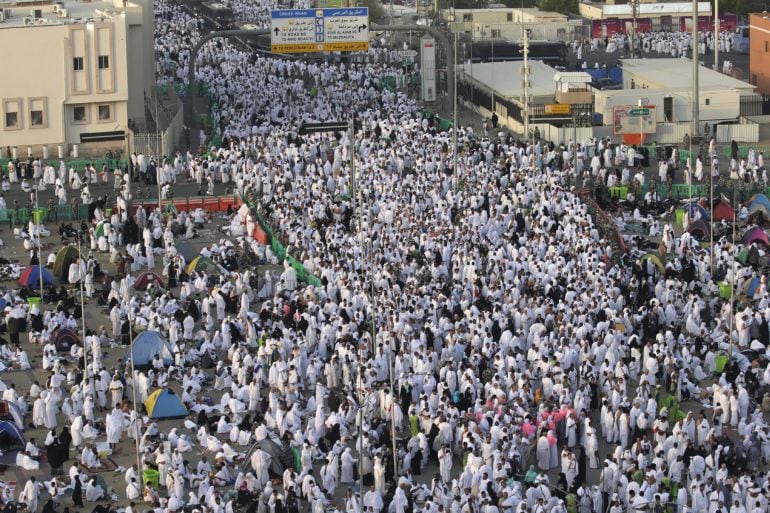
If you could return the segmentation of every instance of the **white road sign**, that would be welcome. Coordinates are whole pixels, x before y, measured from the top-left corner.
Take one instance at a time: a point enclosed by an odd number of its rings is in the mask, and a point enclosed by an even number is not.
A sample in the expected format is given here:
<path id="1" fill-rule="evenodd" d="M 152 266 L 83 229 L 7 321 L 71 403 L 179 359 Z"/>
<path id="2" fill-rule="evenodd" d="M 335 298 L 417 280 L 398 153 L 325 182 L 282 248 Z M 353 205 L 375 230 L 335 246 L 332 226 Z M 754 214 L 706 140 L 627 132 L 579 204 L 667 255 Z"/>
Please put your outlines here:
<path id="1" fill-rule="evenodd" d="M 364 7 L 349 8 L 303 9 L 281 9 L 271 11 L 271 43 L 272 51 L 278 53 L 299 53 L 333 51 L 367 51 L 369 46 L 369 25 L 368 8 Z"/>

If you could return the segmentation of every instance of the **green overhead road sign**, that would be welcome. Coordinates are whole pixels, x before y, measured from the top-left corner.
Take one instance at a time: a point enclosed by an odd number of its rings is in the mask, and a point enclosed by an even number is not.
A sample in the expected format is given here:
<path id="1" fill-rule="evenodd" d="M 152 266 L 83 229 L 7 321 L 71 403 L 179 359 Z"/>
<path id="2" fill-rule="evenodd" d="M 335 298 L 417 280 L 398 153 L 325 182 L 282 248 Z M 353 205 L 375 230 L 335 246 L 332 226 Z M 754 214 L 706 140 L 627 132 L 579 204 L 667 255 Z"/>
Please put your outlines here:
<path id="1" fill-rule="evenodd" d="M 629 110 L 629 115 L 634 116 L 645 116 L 650 114 L 650 109 L 648 108 L 637 108 Z"/>

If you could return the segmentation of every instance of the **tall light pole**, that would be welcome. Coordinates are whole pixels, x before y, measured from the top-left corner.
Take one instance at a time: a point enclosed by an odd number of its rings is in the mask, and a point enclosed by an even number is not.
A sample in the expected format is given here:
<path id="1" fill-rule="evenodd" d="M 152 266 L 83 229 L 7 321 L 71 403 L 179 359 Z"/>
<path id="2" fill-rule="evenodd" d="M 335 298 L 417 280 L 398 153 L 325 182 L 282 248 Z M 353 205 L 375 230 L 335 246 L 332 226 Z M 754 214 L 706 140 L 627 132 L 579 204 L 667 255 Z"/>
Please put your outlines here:
<path id="1" fill-rule="evenodd" d="M 732 256 L 732 277 L 730 301 L 730 330 L 728 340 L 730 345 L 729 352 L 729 358 L 732 359 L 733 347 L 733 327 L 735 315 L 734 308 L 735 291 L 736 281 L 735 277 L 736 271 L 736 261 L 738 256 L 737 249 L 735 242 L 737 218 L 737 212 L 733 208 L 733 219 L 732 242 L 733 255 Z M 733 205 L 735 205 L 735 185 L 733 182 Z"/>
<path id="2" fill-rule="evenodd" d="M 525 30 L 522 45 L 524 62 L 522 70 L 524 99 L 524 137 L 529 140 L 530 100 L 529 92 L 530 80 L 530 69 L 528 60 L 529 50 L 529 30 Z"/>
<path id="3" fill-rule="evenodd" d="M 81 323 L 83 347 L 84 352 L 83 359 L 84 368 L 83 383 L 85 386 L 85 381 L 88 377 L 88 367 L 86 334 L 85 321 L 84 296 L 82 286 L 82 276 L 80 276 L 81 308 Z M 81 245 L 81 240 L 82 232 L 78 226 L 77 234 L 78 250 L 78 258 L 77 262 L 79 274 L 82 274 L 81 262 L 82 258 Z M 85 400 L 86 387 L 83 385 L 83 394 Z"/>
<path id="4" fill-rule="evenodd" d="M 491 24 L 490 26 L 491 50 L 492 72 L 492 88 L 491 95 L 492 97 L 491 108 L 493 115 L 496 111 L 495 106 L 495 73 L 496 63 L 494 53 L 495 34 Z"/>
<path id="5" fill-rule="evenodd" d="M 457 27 L 455 26 L 456 18 L 456 13 L 453 2 L 452 14 L 447 18 L 451 22 L 450 27 L 454 34 L 454 55 L 455 63 L 453 76 L 452 78 L 454 86 L 453 105 L 453 126 L 452 133 L 453 155 L 453 179 L 455 191 L 459 189 L 458 151 L 457 146 L 458 114 L 457 89 L 457 56 L 458 38 Z"/>
<path id="6" fill-rule="evenodd" d="M 638 40 L 637 33 L 638 27 L 639 5 L 639 0 L 631 0 L 630 4 L 632 9 L 632 17 L 633 19 L 631 32 L 630 49 L 631 56 L 632 58 L 636 57 L 636 48 L 638 45 Z"/>
<path id="7" fill-rule="evenodd" d="M 715 0 L 714 9 L 714 70 L 719 71 L 718 63 L 719 61 L 719 28 L 720 24 L 719 15 L 719 0 Z"/>
<path id="8" fill-rule="evenodd" d="M 714 268 L 714 252 L 713 245 L 714 247 L 713 230 L 713 217 L 714 213 L 713 196 L 713 162 L 711 168 L 710 173 L 710 185 L 709 189 L 710 203 L 710 273 L 713 280 Z"/>
<path id="9" fill-rule="evenodd" d="M 132 396 L 135 423 L 134 427 L 135 449 L 137 464 L 137 470 L 141 483 L 143 479 L 143 469 L 140 456 L 140 439 L 142 435 L 141 425 L 142 423 L 137 404 L 136 388 L 137 384 L 137 377 L 135 368 L 134 341 L 134 336 L 130 308 L 131 308 L 129 300 L 129 311 L 127 314 L 127 320 L 129 328 L 131 355 Z"/>
<path id="10" fill-rule="evenodd" d="M 691 106 L 692 110 L 691 125 L 691 140 L 699 134 L 699 79 L 698 75 L 699 71 L 698 38 L 698 0 L 692 0 L 692 67 L 692 81 Z"/>

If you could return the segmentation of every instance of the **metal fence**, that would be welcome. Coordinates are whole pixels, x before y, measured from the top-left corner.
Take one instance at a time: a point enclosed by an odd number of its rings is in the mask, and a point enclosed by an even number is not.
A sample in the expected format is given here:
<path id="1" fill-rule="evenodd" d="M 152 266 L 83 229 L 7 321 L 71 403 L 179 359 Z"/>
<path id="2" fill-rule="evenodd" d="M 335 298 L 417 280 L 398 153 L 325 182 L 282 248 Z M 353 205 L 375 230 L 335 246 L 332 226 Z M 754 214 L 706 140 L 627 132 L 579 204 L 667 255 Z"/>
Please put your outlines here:
<path id="1" fill-rule="evenodd" d="M 159 158 L 166 154 L 163 134 L 158 132 L 152 133 L 134 133 L 132 140 L 132 147 L 131 151 L 140 154 L 152 156 Z"/>

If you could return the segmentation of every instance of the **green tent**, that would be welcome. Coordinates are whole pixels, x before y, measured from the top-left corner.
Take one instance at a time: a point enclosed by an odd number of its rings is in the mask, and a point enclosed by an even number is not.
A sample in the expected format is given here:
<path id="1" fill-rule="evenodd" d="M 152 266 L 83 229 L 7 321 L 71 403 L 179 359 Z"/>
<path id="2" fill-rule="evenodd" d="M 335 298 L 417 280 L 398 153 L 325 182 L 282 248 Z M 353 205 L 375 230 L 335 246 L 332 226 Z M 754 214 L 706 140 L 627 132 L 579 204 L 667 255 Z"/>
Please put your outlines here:
<path id="1" fill-rule="evenodd" d="M 105 235 L 105 226 L 106 222 L 104 221 L 100 221 L 96 226 L 95 231 L 95 235 L 97 238 L 101 237 Z"/>
<path id="2" fill-rule="evenodd" d="M 194 249 L 190 243 L 181 241 L 175 241 L 174 245 L 178 252 L 180 254 L 184 257 L 185 261 L 189 262 L 195 258 L 199 254 L 198 250 Z"/>
<path id="3" fill-rule="evenodd" d="M 221 271 L 219 267 L 211 258 L 202 255 L 193 259 L 188 265 L 186 270 L 187 274 L 192 274 L 194 271 L 205 270 L 219 274 Z"/>
<path id="4" fill-rule="evenodd" d="M 57 254 L 53 266 L 53 275 L 60 280 L 66 280 L 69 270 L 70 265 L 78 260 L 79 256 L 78 249 L 74 246 L 68 245 L 60 249 Z"/>
<path id="5" fill-rule="evenodd" d="M 738 255 L 735 259 L 743 265 L 747 265 L 748 258 L 749 254 L 749 250 L 745 247 Z"/>
<path id="6" fill-rule="evenodd" d="M 639 261 L 640 264 L 646 264 L 646 260 L 652 260 L 652 261 L 658 269 L 661 274 L 665 274 L 665 268 L 658 255 L 652 253 L 648 253 L 642 257 Z"/>

